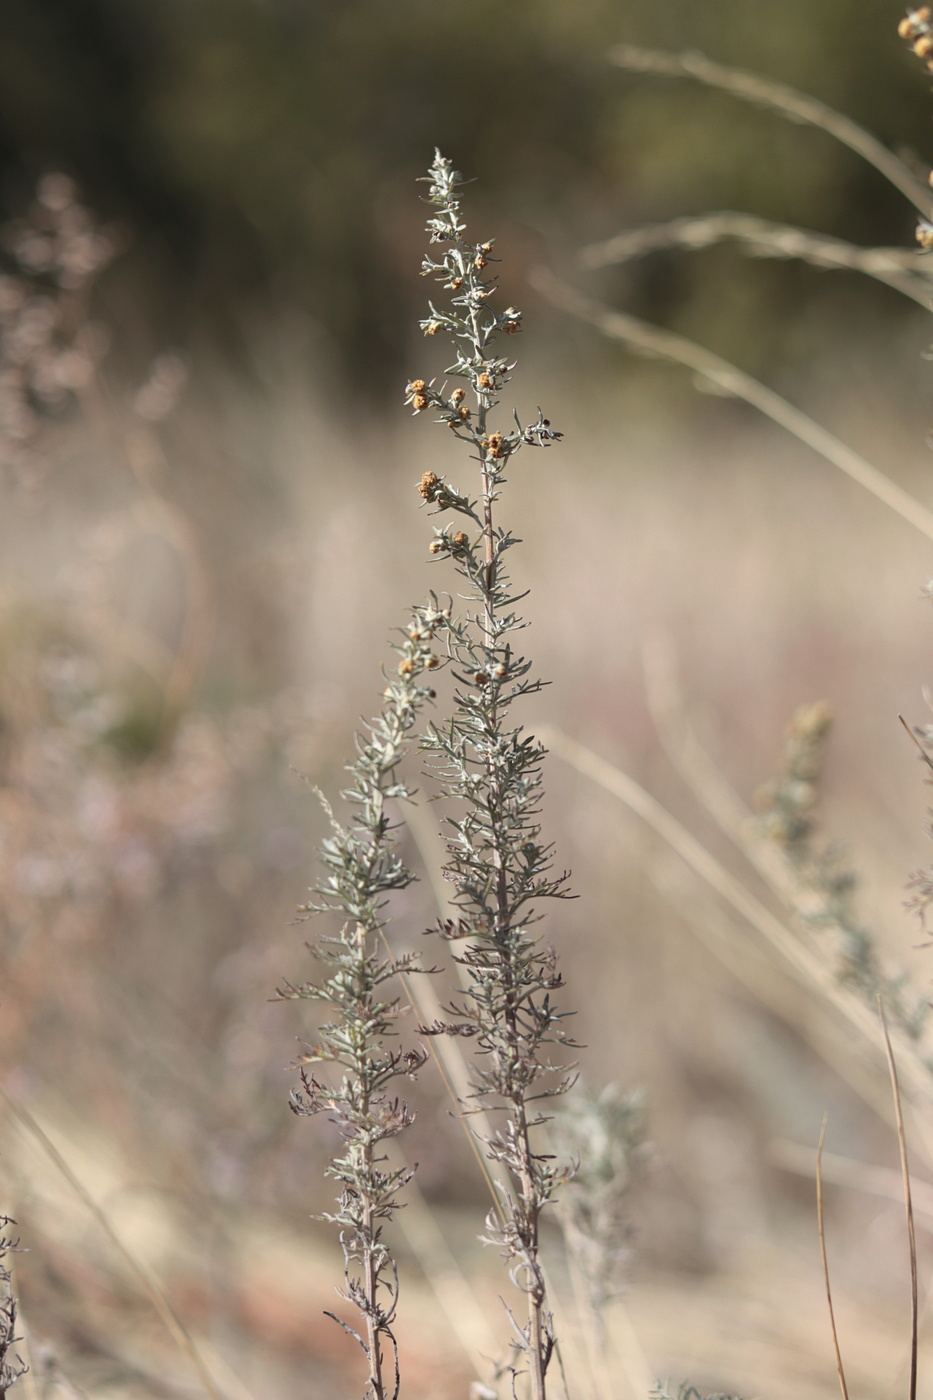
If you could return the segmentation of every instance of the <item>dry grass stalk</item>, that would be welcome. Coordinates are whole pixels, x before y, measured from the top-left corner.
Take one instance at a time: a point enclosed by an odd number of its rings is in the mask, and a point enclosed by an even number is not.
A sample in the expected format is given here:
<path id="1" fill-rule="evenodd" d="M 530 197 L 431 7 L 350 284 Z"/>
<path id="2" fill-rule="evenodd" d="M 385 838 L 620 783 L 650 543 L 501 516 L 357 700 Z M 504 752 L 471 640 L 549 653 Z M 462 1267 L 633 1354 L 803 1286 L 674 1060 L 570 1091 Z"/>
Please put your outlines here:
<path id="1" fill-rule="evenodd" d="M 816 1159 L 816 1199 L 820 1248 L 836 1366 L 843 1400 L 849 1400 L 844 1368 L 835 1319 L 826 1245 L 823 1202 L 822 1158 L 828 1117 L 824 1115 L 820 1135 Z"/>
<path id="2" fill-rule="evenodd" d="M 636 353 L 685 366 L 723 392 L 744 400 L 850 477 L 926 537 L 933 541 L 933 513 L 868 461 L 782 397 L 713 352 L 680 335 L 652 325 L 602 303 L 558 279 L 548 269 L 538 268 L 531 275 L 532 284 L 554 305 L 592 325 L 609 338 L 625 344 Z"/>
<path id="3" fill-rule="evenodd" d="M 796 123 L 806 124 L 822 130 L 871 164 L 926 217 L 929 206 L 929 193 L 910 168 L 864 128 L 819 100 L 781 83 L 718 63 L 697 52 L 676 53 L 621 44 L 610 51 L 610 61 L 627 71 L 677 77 L 690 77 L 706 85 L 729 93 L 745 101 L 772 111 Z"/>
<path id="4" fill-rule="evenodd" d="M 625 263 L 662 249 L 701 250 L 727 240 L 735 240 L 748 255 L 762 258 L 797 259 L 824 270 L 845 270 L 857 272 L 885 284 L 927 309 L 932 295 L 930 273 L 919 252 L 892 248 L 860 248 L 846 241 L 747 214 L 727 211 L 696 216 L 687 216 L 622 232 L 607 240 L 583 248 L 578 255 L 579 265 L 586 271 Z"/>
<path id="5" fill-rule="evenodd" d="M 898 1141 L 903 1183 L 904 1202 L 907 1228 L 910 1272 L 911 1307 L 909 1400 L 916 1400 L 917 1380 L 919 1316 L 917 1254 L 909 1164 L 897 1067 L 886 1017 L 883 999 L 878 996 L 878 1009 L 882 1027 L 896 1115 Z"/>

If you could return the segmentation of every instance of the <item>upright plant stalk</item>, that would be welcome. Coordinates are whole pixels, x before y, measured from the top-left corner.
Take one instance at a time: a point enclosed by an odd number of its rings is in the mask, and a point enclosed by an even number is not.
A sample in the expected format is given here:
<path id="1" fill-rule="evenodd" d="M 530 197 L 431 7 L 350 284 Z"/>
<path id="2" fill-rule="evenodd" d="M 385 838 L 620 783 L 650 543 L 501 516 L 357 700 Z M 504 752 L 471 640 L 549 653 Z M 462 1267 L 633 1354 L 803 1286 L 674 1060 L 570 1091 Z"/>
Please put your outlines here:
<path id="1" fill-rule="evenodd" d="M 310 950 L 326 970 L 319 982 L 282 986 L 279 997 L 320 1001 L 334 1014 L 299 1060 L 302 1087 L 292 1094 L 291 1108 L 302 1117 L 328 1113 L 340 1129 L 345 1148 L 327 1170 L 342 1186 L 337 1211 L 322 1217 L 338 1225 L 345 1264 L 343 1297 L 355 1306 L 362 1320 L 359 1330 L 329 1313 L 361 1347 L 369 1370 L 364 1400 L 397 1400 L 400 1388 L 397 1346 L 392 1328 L 398 1300 L 397 1267 L 381 1233 L 400 1203 L 397 1196 L 412 1175 L 406 1168 L 387 1170 L 383 1143 L 409 1127 L 414 1115 L 402 1101 L 389 1095 L 394 1080 L 412 1078 L 427 1059 L 424 1050 L 387 1049 L 403 1009 L 384 986 L 399 974 L 417 970 L 411 954 L 395 959 L 383 952 L 386 896 L 411 884 L 413 877 L 399 857 L 386 804 L 411 795 L 396 771 L 421 708 L 435 695 L 423 675 L 440 665 L 431 643 L 445 619 L 435 600 L 414 610 L 408 631 L 395 649 L 400 659 L 386 689 L 384 710 L 357 739 L 358 759 L 348 768 L 353 782 L 343 796 L 353 804 L 353 822 L 344 830 L 330 812 L 333 834 L 320 849 L 326 873 L 305 913 L 336 911 L 346 919 L 339 933 L 322 939 Z M 308 1067 L 327 1063 L 343 1074 L 339 1082 L 321 1083 Z M 384 1346 L 389 1344 L 393 1376 L 387 1380 Z"/>
<path id="2" fill-rule="evenodd" d="M 462 1003 L 448 1008 L 452 1020 L 421 1028 L 423 1033 L 474 1037 L 478 1053 L 471 1082 L 475 1107 L 504 1113 L 504 1126 L 484 1139 L 487 1156 L 507 1169 L 509 1184 L 487 1222 L 488 1239 L 501 1247 L 516 1285 L 527 1297 L 525 1323 L 515 1321 L 513 1378 L 527 1368 L 532 1400 L 546 1400 L 546 1372 L 555 1342 L 539 1251 L 539 1217 L 559 1184 L 570 1174 L 533 1146 L 534 1129 L 546 1121 L 537 1103 L 567 1090 L 573 1079 L 549 1064 L 548 1046 L 572 1045 L 551 996 L 561 984 L 554 952 L 532 933 L 537 899 L 566 896 L 567 875 L 551 876 L 551 848 L 540 841 L 539 812 L 543 747 L 510 719 L 513 703 L 542 689 L 527 660 L 513 650 L 513 637 L 523 626 L 502 559 L 516 539 L 496 523 L 495 512 L 510 460 L 522 446 L 544 446 L 560 436 L 541 415 L 527 428 L 517 418 L 511 432 L 489 429 L 488 417 L 513 366 L 492 349 L 497 334 L 519 331 L 522 317 L 512 306 L 498 314 L 491 307 L 496 281 L 483 275 L 492 259 L 492 242 L 467 242 L 457 192 L 461 177 L 438 151 L 429 175 L 429 199 L 436 212 L 427 224 L 431 242 L 443 250 L 423 260 L 423 274 L 435 276 L 452 294 L 449 311 L 434 308 L 420 325 L 429 337 L 444 331 L 454 340 L 455 360 L 446 373 L 467 382 L 473 400 L 461 386 L 448 395 L 419 379 L 408 384 L 407 399 L 417 414 L 433 408 L 479 462 L 480 496 L 473 501 L 431 471 L 423 476 L 419 493 L 440 512 L 449 510 L 466 518 L 468 530 L 437 529 L 429 550 L 437 557 L 449 556 L 466 585 L 467 612 L 446 622 L 448 653 L 455 684 L 452 716 L 443 724 L 430 724 L 423 742 L 444 797 L 453 801 L 463 814 L 449 817 L 445 872 L 453 887 L 457 919 L 439 921 L 436 932 L 464 947 L 454 958 L 466 976 Z"/>
<path id="3" fill-rule="evenodd" d="M 15 1350 L 15 1345 L 21 1339 L 16 1335 L 17 1319 L 17 1303 L 13 1289 L 11 1272 L 7 1265 L 7 1255 L 18 1251 L 19 1241 L 3 1233 L 11 1226 L 15 1226 L 15 1221 L 0 1213 L 0 1400 L 4 1400 L 9 1389 L 29 1370 Z"/>

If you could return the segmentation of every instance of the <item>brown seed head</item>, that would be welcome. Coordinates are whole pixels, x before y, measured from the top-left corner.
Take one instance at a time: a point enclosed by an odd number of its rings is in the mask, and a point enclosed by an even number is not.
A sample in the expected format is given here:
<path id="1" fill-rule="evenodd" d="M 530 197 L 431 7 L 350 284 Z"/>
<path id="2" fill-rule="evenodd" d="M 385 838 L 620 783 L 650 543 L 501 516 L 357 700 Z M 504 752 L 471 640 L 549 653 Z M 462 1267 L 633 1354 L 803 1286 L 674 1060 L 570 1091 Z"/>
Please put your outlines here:
<path id="1" fill-rule="evenodd" d="M 426 660 L 425 665 L 427 670 L 437 669 L 440 664 L 440 660 L 433 652 Z"/>
<path id="2" fill-rule="evenodd" d="M 424 328 L 424 334 L 432 336 L 436 335 L 440 329 L 440 323 L 431 320 Z"/>
<path id="3" fill-rule="evenodd" d="M 927 58 L 933 51 L 933 37 L 926 33 L 916 40 L 913 45 L 913 51 L 919 58 Z"/>
<path id="4" fill-rule="evenodd" d="M 461 404 L 458 409 L 458 416 L 461 420 L 465 421 L 469 419 L 471 415 L 471 412 L 469 408 L 466 404 Z"/>
<path id="5" fill-rule="evenodd" d="M 458 387 L 453 392 L 451 396 L 451 401 L 454 405 L 458 405 L 462 403 L 466 396 L 464 388 Z"/>
<path id="6" fill-rule="evenodd" d="M 912 17 L 908 15 L 899 22 L 897 29 L 898 36 L 907 41 L 913 37 L 914 29 Z"/>
<path id="7" fill-rule="evenodd" d="M 482 687 L 489 683 L 489 676 L 487 672 L 480 670 L 475 673 L 474 682 L 477 687 Z"/>
<path id="8" fill-rule="evenodd" d="M 446 538 L 436 538 L 429 544 L 429 554 L 436 555 L 443 553 L 447 546 Z"/>
<path id="9" fill-rule="evenodd" d="M 411 381 L 409 388 L 413 394 L 419 394 L 423 393 L 426 387 L 426 383 L 422 378 Z"/>
<path id="10" fill-rule="evenodd" d="M 448 289 L 457 290 L 463 285 L 463 278 L 459 276 L 456 276 L 449 281 L 446 285 Z"/>
<path id="11" fill-rule="evenodd" d="M 435 489 L 439 483 L 439 479 L 436 474 L 430 471 L 426 471 L 423 475 L 418 489 L 421 496 L 424 500 L 431 500 Z"/>
<path id="12" fill-rule="evenodd" d="M 489 456 L 494 459 L 499 459 L 503 456 L 504 442 L 504 438 L 502 432 L 494 432 L 489 435 L 487 440 Z"/>
<path id="13" fill-rule="evenodd" d="M 488 260 L 484 255 L 478 254 L 474 260 L 474 268 L 477 270 L 481 270 L 485 268 Z"/>
<path id="14" fill-rule="evenodd" d="M 469 541 L 467 534 L 461 531 L 457 531 L 452 537 L 452 541 L 453 545 L 459 548 L 464 548 L 468 545 Z"/>
<path id="15" fill-rule="evenodd" d="M 428 407 L 428 400 L 426 396 L 422 394 L 415 394 L 412 398 L 412 407 L 416 412 L 420 412 Z"/>
<path id="16" fill-rule="evenodd" d="M 484 371 L 478 377 L 477 383 L 479 388 L 486 390 L 490 390 L 495 388 L 495 381 L 489 373 Z"/>
<path id="17" fill-rule="evenodd" d="M 405 658 L 398 664 L 398 673 L 403 676 L 412 675 L 415 669 L 415 662 L 410 658 Z"/>
<path id="18" fill-rule="evenodd" d="M 507 674 L 507 667 L 500 663 L 495 668 L 493 673 L 496 678 L 502 680 Z"/>

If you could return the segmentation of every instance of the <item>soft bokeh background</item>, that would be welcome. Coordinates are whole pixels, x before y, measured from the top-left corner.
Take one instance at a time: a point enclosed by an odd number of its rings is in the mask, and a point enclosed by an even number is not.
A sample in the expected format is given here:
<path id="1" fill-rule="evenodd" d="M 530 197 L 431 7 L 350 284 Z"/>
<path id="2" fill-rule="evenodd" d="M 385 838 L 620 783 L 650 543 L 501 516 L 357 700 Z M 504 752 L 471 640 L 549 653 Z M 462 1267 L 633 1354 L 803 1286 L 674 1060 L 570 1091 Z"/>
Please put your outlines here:
<path id="1" fill-rule="evenodd" d="M 930 328 L 924 309 L 863 278 L 718 250 L 656 254 L 621 273 L 584 277 L 575 250 L 622 228 L 709 209 L 738 209 L 867 244 L 912 247 L 915 215 L 882 178 L 829 138 L 685 81 L 626 75 L 606 61 L 612 43 L 692 48 L 812 92 L 862 122 L 926 174 L 933 109 L 928 81 L 894 33 L 900 11 L 878 0 L 705 5 L 513 0 L 513 4 L 287 0 L 35 0 L 0 17 L 0 201 L 3 217 L 0 529 L 1 1210 L 17 1217 L 24 1247 L 15 1267 L 37 1394 L 195 1395 L 197 1379 L 107 1228 L 159 1277 L 228 1400 L 358 1393 L 353 1348 L 328 1319 L 339 1256 L 327 1224 L 329 1127 L 291 1118 L 286 1105 L 300 1016 L 271 998 L 278 982 L 310 975 L 294 908 L 305 899 L 324 820 L 308 782 L 335 795 L 358 718 L 377 706 L 388 633 L 442 573 L 430 572 L 416 483 L 428 467 L 467 475 L 447 437 L 400 406 L 406 379 L 443 370 L 443 349 L 419 336 L 424 210 L 416 183 L 437 143 L 468 175 L 471 230 L 497 239 L 503 295 L 526 312 L 511 397 L 526 419 L 540 403 L 565 437 L 559 448 L 518 458 L 503 514 L 524 541 L 513 570 L 528 588 L 529 650 L 552 685 L 529 706 L 528 723 L 572 736 L 640 781 L 742 877 L 754 880 L 663 752 L 646 695 L 661 656 L 692 726 L 745 803 L 780 765 L 784 727 L 797 705 L 825 698 L 836 715 L 819 816 L 860 874 L 859 908 L 884 954 L 925 996 L 931 964 L 903 904 L 908 873 L 927 861 L 922 773 L 896 715 L 924 723 L 932 618 L 919 590 L 931 572 L 931 542 L 739 402 L 699 394 L 686 373 L 638 361 L 546 304 L 525 281 L 539 263 L 639 315 L 693 337 L 759 376 L 930 505 Z M 813 1211 L 813 1154 L 824 1109 L 842 1186 L 827 1184 L 827 1220 L 844 1345 L 859 1393 L 882 1400 L 904 1383 L 907 1271 L 883 1060 L 854 1039 L 829 998 L 804 985 L 621 804 L 555 755 L 548 762 L 547 827 L 580 895 L 548 923 L 564 961 L 586 1087 L 644 1088 L 648 1127 L 627 1206 L 633 1235 L 628 1294 L 609 1320 L 618 1367 L 600 1393 L 578 1372 L 571 1395 L 629 1396 L 658 1378 L 728 1392 L 823 1397 L 836 1386 Z M 422 1194 L 397 1232 L 407 1304 L 398 1324 L 411 1400 L 465 1396 L 475 1369 L 443 1310 L 440 1276 L 458 1261 L 494 1350 L 507 1344 L 498 1261 L 474 1242 L 488 1202 L 440 1083 L 426 1075 L 409 1150 Z M 920 1092 L 914 1119 L 922 1279 L 930 1280 L 927 1111 Z M 399 908 L 399 937 L 411 940 L 436 914 L 427 877 Z M 434 814 L 421 809 L 405 852 L 431 875 Z M 567 1294 L 557 1230 L 548 1242 L 557 1294 Z"/>

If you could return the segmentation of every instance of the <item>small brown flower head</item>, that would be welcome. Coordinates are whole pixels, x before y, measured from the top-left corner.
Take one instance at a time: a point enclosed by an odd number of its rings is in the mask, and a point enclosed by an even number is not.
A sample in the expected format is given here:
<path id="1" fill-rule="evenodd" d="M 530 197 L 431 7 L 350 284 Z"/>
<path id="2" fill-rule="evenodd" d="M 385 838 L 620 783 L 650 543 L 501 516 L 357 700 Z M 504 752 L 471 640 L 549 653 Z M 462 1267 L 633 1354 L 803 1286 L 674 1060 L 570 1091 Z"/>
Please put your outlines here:
<path id="1" fill-rule="evenodd" d="M 495 240 L 490 240 L 478 245 L 477 250 L 478 255 L 488 255 L 491 253 Z"/>
<path id="2" fill-rule="evenodd" d="M 440 660 L 438 656 L 432 653 L 426 658 L 425 666 L 427 670 L 433 670 L 438 668 L 440 664 Z"/>
<path id="3" fill-rule="evenodd" d="M 489 680 L 489 676 L 487 672 L 479 669 L 474 676 L 474 684 L 480 688 L 488 684 Z"/>
<path id="4" fill-rule="evenodd" d="M 446 284 L 446 288 L 452 290 L 458 290 L 463 284 L 463 278 L 459 276 L 455 276 Z"/>
<path id="5" fill-rule="evenodd" d="M 500 432 L 494 432 L 489 434 L 487 441 L 487 448 L 489 457 L 493 459 L 498 459 L 502 458 L 504 450 L 504 435 Z"/>
<path id="6" fill-rule="evenodd" d="M 415 670 L 415 662 L 410 658 L 403 658 L 398 667 L 398 673 L 403 676 L 409 676 L 413 674 Z"/>
<path id="7" fill-rule="evenodd" d="M 433 555 L 438 555 L 444 552 L 448 547 L 448 542 L 446 537 L 437 537 L 429 544 L 429 552 Z"/>
<path id="8" fill-rule="evenodd" d="M 504 664 L 500 663 L 494 669 L 493 675 L 500 680 L 505 678 L 507 674 L 507 668 Z"/>
<path id="9" fill-rule="evenodd" d="M 484 371 L 478 376 L 477 383 L 479 388 L 485 390 L 494 390 L 496 387 L 496 383 L 492 375 Z"/>
<path id="10" fill-rule="evenodd" d="M 423 379 L 414 379 L 409 386 L 409 391 L 413 394 L 422 394 L 427 386 Z"/>
<path id="11" fill-rule="evenodd" d="M 913 51 L 918 57 L 926 59 L 933 51 L 933 38 L 928 34 L 924 34 L 913 43 Z"/>
<path id="12" fill-rule="evenodd" d="M 461 549 L 465 549 L 469 543 L 468 535 L 465 532 L 459 531 L 452 536 L 451 541 L 454 547 Z"/>
<path id="13" fill-rule="evenodd" d="M 451 393 L 451 403 L 454 405 L 458 405 L 462 403 L 466 397 L 465 390 L 459 386 Z"/>
<path id="14" fill-rule="evenodd" d="M 933 249 L 933 224 L 926 221 L 921 221 L 918 225 L 915 234 L 916 240 L 924 250 Z"/>
<path id="15" fill-rule="evenodd" d="M 434 336 L 437 335 L 441 328 L 441 323 L 435 320 L 429 320 L 424 326 L 424 335 Z"/>
<path id="16" fill-rule="evenodd" d="M 474 268 L 480 271 L 484 269 L 487 265 L 488 260 L 482 253 L 478 253 L 474 260 Z"/>
<path id="17" fill-rule="evenodd" d="M 468 421 L 472 413 L 466 404 L 461 404 L 457 410 L 459 418 L 463 421 Z"/>
<path id="18" fill-rule="evenodd" d="M 418 489 L 421 496 L 424 500 L 429 501 L 433 499 L 435 490 L 439 484 L 439 479 L 435 473 L 427 470 L 423 475 Z"/>
<path id="19" fill-rule="evenodd" d="M 508 307 L 503 314 L 503 319 L 504 323 L 503 328 L 507 334 L 516 334 L 521 328 L 521 313 L 515 307 Z"/>
<path id="20" fill-rule="evenodd" d="M 900 21 L 897 32 L 902 39 L 913 40 L 917 38 L 931 19 L 931 11 L 929 6 L 922 6 L 916 10 L 909 12 L 907 16 Z"/>
<path id="21" fill-rule="evenodd" d="M 422 394 L 414 394 L 411 400 L 412 406 L 416 413 L 423 411 L 427 408 L 429 402 L 426 396 Z"/>
<path id="22" fill-rule="evenodd" d="M 473 290 L 473 299 L 480 302 L 485 301 L 492 293 L 492 289 L 480 287 Z"/>

